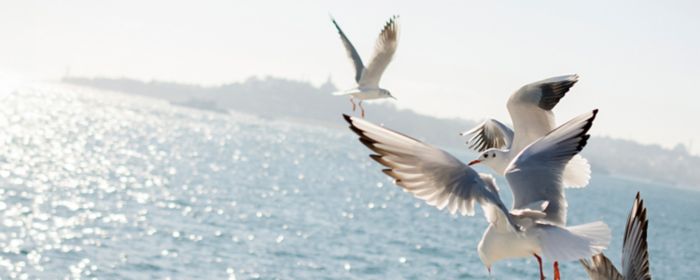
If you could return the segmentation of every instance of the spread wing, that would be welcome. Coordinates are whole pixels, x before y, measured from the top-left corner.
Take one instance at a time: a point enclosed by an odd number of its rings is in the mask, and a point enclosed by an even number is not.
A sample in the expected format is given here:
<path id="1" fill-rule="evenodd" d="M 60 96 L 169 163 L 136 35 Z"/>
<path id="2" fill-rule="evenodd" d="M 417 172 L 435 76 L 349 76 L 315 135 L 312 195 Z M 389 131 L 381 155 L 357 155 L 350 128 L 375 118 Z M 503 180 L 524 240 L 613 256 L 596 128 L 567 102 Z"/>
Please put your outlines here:
<path id="1" fill-rule="evenodd" d="M 624 236 L 622 258 L 622 273 L 626 279 L 631 279 L 650 280 L 651 276 L 649 267 L 647 237 L 647 232 L 648 222 L 646 213 L 647 211 L 638 192 L 628 219 Z"/>
<path id="2" fill-rule="evenodd" d="M 512 144 L 514 133 L 511 129 L 502 123 L 494 119 L 487 119 L 476 127 L 468 131 L 461 133 L 462 136 L 470 137 L 467 143 L 470 149 L 480 152 L 484 151 L 490 148 L 497 148 L 502 149 L 509 148 Z"/>
<path id="3" fill-rule="evenodd" d="M 358 82 L 360 86 L 377 87 L 383 73 L 392 59 L 398 44 L 398 16 L 393 16 L 385 25 L 376 42 L 373 56 Z"/>
<path id="4" fill-rule="evenodd" d="M 361 58 L 355 48 L 342 30 L 337 23 L 332 17 L 331 19 L 339 34 L 342 42 L 346 50 L 347 54 L 353 63 L 355 70 L 355 81 L 359 83 L 362 76 L 364 70 L 364 66 Z"/>
<path id="5" fill-rule="evenodd" d="M 541 201 L 549 201 L 548 205 L 544 212 L 548 215 L 544 220 L 562 226 L 566 224 L 566 213 L 567 203 L 564 196 L 562 175 L 565 167 L 570 159 L 580 152 L 586 144 L 589 137 L 588 132 L 597 114 L 597 109 L 578 116 L 557 128 L 528 146 L 516 156 L 506 170 L 506 178 L 511 188 L 513 195 L 513 209 L 523 208 L 534 202 Z"/>
<path id="6" fill-rule="evenodd" d="M 627 222 L 623 244 L 622 261 L 623 273 L 619 272 L 605 255 L 601 254 L 593 256 L 592 260 L 580 260 L 591 280 L 621 280 L 625 279 L 632 280 L 651 280 L 651 275 L 649 267 L 647 240 L 646 242 L 648 222 L 644 205 L 638 192 Z"/>
<path id="7" fill-rule="evenodd" d="M 512 149 L 518 152 L 531 143 L 548 133 L 556 127 L 554 116 L 551 110 L 578 80 L 578 75 L 568 75 L 566 76 L 554 77 L 526 85 L 521 88 L 510 97 L 507 103 L 507 107 L 512 120 L 515 133 Z"/>
<path id="8" fill-rule="evenodd" d="M 505 215 L 514 226 L 507 210 L 497 192 L 493 179 L 484 178 L 474 170 L 446 152 L 399 133 L 376 125 L 365 120 L 343 115 L 345 119 L 350 125 L 350 129 L 360 136 L 359 141 L 376 153 L 369 156 L 388 169 L 381 170 L 386 174 L 395 179 L 395 183 L 406 191 L 411 193 L 416 197 L 441 210 L 447 208 L 450 213 L 459 213 L 463 215 L 473 215 L 475 202 L 492 205 Z"/>

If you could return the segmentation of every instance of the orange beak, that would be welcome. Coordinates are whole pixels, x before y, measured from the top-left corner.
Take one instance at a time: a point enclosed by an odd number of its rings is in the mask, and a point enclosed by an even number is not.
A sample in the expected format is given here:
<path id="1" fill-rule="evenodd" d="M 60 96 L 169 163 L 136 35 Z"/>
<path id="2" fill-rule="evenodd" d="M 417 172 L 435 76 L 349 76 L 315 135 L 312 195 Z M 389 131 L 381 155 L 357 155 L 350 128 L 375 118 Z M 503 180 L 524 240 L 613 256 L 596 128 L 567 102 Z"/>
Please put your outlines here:
<path id="1" fill-rule="evenodd" d="M 480 160 L 473 160 L 469 162 L 468 165 L 471 166 L 475 164 L 477 164 L 481 162 Z"/>

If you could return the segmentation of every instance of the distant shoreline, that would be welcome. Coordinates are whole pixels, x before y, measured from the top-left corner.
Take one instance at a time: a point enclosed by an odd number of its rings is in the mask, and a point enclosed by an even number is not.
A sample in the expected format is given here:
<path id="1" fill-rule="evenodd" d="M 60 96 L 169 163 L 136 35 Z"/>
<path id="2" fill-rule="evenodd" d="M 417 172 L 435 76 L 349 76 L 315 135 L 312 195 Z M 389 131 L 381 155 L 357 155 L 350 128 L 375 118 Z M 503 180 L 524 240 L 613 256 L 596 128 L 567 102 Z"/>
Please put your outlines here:
<path id="1" fill-rule="evenodd" d="M 234 83 L 211 87 L 155 81 L 147 82 L 125 78 L 95 78 L 65 77 L 60 81 L 64 83 L 120 92 L 164 100 L 174 105 L 220 113 L 237 112 L 265 119 L 276 119 L 337 128 L 346 127 L 339 116 L 350 110 L 348 99 L 330 95 L 338 89 L 331 83 L 327 82 L 318 88 L 307 82 L 273 78 L 251 78 L 241 83 Z M 691 155 L 682 147 L 668 149 L 655 145 L 645 145 L 629 140 L 616 139 L 609 137 L 593 137 L 582 154 L 589 160 L 594 173 L 598 172 L 634 181 L 658 183 L 691 190 L 700 190 L 700 161 L 700 157 Z M 463 119 L 443 119 L 419 114 L 409 110 L 399 110 L 388 104 L 366 104 L 368 118 L 376 122 L 391 124 L 392 128 L 438 146 L 460 149 L 464 149 L 466 139 L 459 137 L 458 133 L 474 126 L 477 122 Z"/>

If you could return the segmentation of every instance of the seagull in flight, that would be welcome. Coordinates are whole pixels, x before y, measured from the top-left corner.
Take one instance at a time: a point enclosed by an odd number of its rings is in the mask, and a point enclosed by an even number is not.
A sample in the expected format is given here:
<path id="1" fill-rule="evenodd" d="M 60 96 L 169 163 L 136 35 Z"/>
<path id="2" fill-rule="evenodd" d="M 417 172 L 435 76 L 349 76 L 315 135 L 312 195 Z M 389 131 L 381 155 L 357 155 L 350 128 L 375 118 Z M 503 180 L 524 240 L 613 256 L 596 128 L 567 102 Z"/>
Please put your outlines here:
<path id="1" fill-rule="evenodd" d="M 594 256 L 590 262 L 588 259 L 580 260 L 591 280 L 651 280 L 651 275 L 649 265 L 649 256 L 648 252 L 647 235 L 648 222 L 646 213 L 648 213 L 638 191 L 628 219 L 625 230 L 622 253 L 622 273 L 619 272 L 608 258 L 603 253 Z"/>
<path id="2" fill-rule="evenodd" d="M 355 48 L 335 20 L 331 18 L 333 23 L 337 30 L 348 55 L 353 63 L 355 71 L 355 79 L 357 86 L 351 89 L 335 93 L 335 95 L 349 95 L 354 113 L 356 106 L 354 99 L 358 99 L 362 117 L 364 118 L 365 112 L 362 106 L 362 101 L 366 100 L 386 98 L 396 98 L 391 95 L 390 91 L 379 87 L 379 82 L 383 73 L 392 59 L 398 44 L 398 35 L 399 29 L 397 20 L 399 16 L 393 16 L 385 24 L 375 44 L 374 53 L 368 66 L 364 65 L 360 56 Z"/>
<path id="3" fill-rule="evenodd" d="M 460 134 L 469 137 L 468 143 L 469 147 L 481 153 L 475 163 L 483 163 L 499 174 L 504 175 L 511 161 L 527 146 L 536 140 L 545 135 L 555 128 L 555 120 L 552 110 L 578 80 L 578 75 L 567 75 L 554 77 L 526 85 L 511 95 L 507 103 L 507 108 L 513 123 L 513 130 L 496 119 L 488 119 L 476 127 Z M 578 155 L 571 159 L 565 169 L 563 179 L 565 187 L 583 187 L 588 184 L 590 177 L 590 166 L 585 158 Z"/>
<path id="4" fill-rule="evenodd" d="M 554 260 L 555 280 L 559 277 L 558 261 L 571 261 L 589 257 L 599 253 L 606 248 L 610 240 L 610 229 L 601 221 L 569 227 L 550 222 L 550 220 L 560 221 L 566 219 L 566 206 L 561 178 L 566 163 L 583 149 L 589 137 L 588 132 L 597 113 L 593 110 L 577 117 L 553 130 L 527 147 L 515 158 L 506 171 L 506 178 L 513 194 L 514 203 L 510 210 L 505 207 L 499 195 L 499 191 L 494 178 L 487 174 L 479 173 L 447 152 L 405 135 L 357 118 L 344 115 L 345 120 L 350 124 L 350 129 L 359 136 L 360 142 L 374 152 L 370 157 L 387 168 L 382 170 L 385 174 L 395 179 L 395 184 L 438 209 L 448 209 L 451 214 L 473 215 L 476 202 L 480 203 L 489 224 L 477 248 L 481 260 L 490 273 L 492 264 L 502 259 L 536 257 L 539 264 L 540 278 L 544 279 L 541 256 Z"/>

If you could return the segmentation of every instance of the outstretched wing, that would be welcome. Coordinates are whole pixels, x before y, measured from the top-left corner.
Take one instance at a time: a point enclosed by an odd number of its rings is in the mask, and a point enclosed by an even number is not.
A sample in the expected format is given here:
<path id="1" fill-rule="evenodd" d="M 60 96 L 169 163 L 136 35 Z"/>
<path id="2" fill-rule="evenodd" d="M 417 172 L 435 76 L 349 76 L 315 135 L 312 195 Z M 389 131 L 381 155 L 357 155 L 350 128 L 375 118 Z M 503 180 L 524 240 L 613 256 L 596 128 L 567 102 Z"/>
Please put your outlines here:
<path id="1" fill-rule="evenodd" d="M 591 127 L 598 110 L 596 110 L 580 115 L 557 128 L 528 146 L 517 155 L 506 170 L 506 178 L 511 188 L 513 195 L 513 208 L 518 209 L 538 201 L 548 201 L 549 203 L 544 212 L 548 215 L 544 220 L 563 226 L 566 222 L 566 213 L 567 203 L 564 196 L 562 175 L 565 167 L 571 158 L 580 152 L 586 144 L 589 137 L 587 133 Z"/>
<path id="2" fill-rule="evenodd" d="M 385 25 L 376 42 L 373 56 L 358 82 L 360 86 L 378 87 L 379 82 L 383 73 L 392 59 L 398 44 L 398 34 L 399 30 L 398 25 L 398 16 L 393 16 Z"/>
<path id="3" fill-rule="evenodd" d="M 556 127 L 554 116 L 551 110 L 578 80 L 578 75 L 566 75 L 547 79 L 523 86 L 510 97 L 507 103 L 507 107 L 512 120 L 515 133 L 512 148 L 517 152 L 521 151 L 526 146 L 548 133 Z"/>
<path id="4" fill-rule="evenodd" d="M 497 148 L 502 149 L 510 147 L 512 143 L 514 134 L 512 130 L 502 123 L 494 119 L 487 119 L 476 127 L 468 131 L 461 133 L 462 136 L 470 137 L 467 143 L 470 149 L 480 152 L 484 151 L 490 148 Z"/>
<path id="5" fill-rule="evenodd" d="M 647 233 L 648 222 L 646 213 L 647 211 L 638 192 L 628 219 L 623 242 L 622 261 L 622 273 L 626 279 L 631 279 L 650 280 L 651 276 L 649 266 L 648 254 Z"/>
<path id="6" fill-rule="evenodd" d="M 648 222 L 645 208 L 638 192 L 637 194 L 632 209 L 628 217 L 623 243 L 622 260 L 622 274 L 617 270 L 609 259 L 603 253 L 593 256 L 592 260 L 580 260 L 588 274 L 590 279 L 595 280 L 621 280 L 625 279 L 632 280 L 651 280 L 651 276 L 648 258 L 647 233 Z"/>
<path id="7" fill-rule="evenodd" d="M 359 83 L 362 76 L 364 70 L 364 66 L 361 58 L 355 48 L 342 30 L 337 23 L 333 17 L 331 19 L 339 34 L 342 42 L 350 59 L 352 60 L 355 71 L 355 81 Z"/>
<path id="8" fill-rule="evenodd" d="M 506 208 L 498 195 L 496 187 L 492 179 L 485 178 L 488 182 L 484 181 L 478 173 L 448 153 L 417 140 L 394 131 L 376 125 L 364 120 L 344 115 L 345 120 L 350 124 L 350 129 L 360 136 L 359 141 L 376 153 L 369 156 L 388 169 L 381 170 L 389 176 L 395 179 L 395 183 L 406 191 L 411 193 L 416 197 L 441 210 L 447 208 L 450 213 L 459 213 L 463 215 L 473 215 L 475 202 L 494 205 L 512 222 Z"/>

